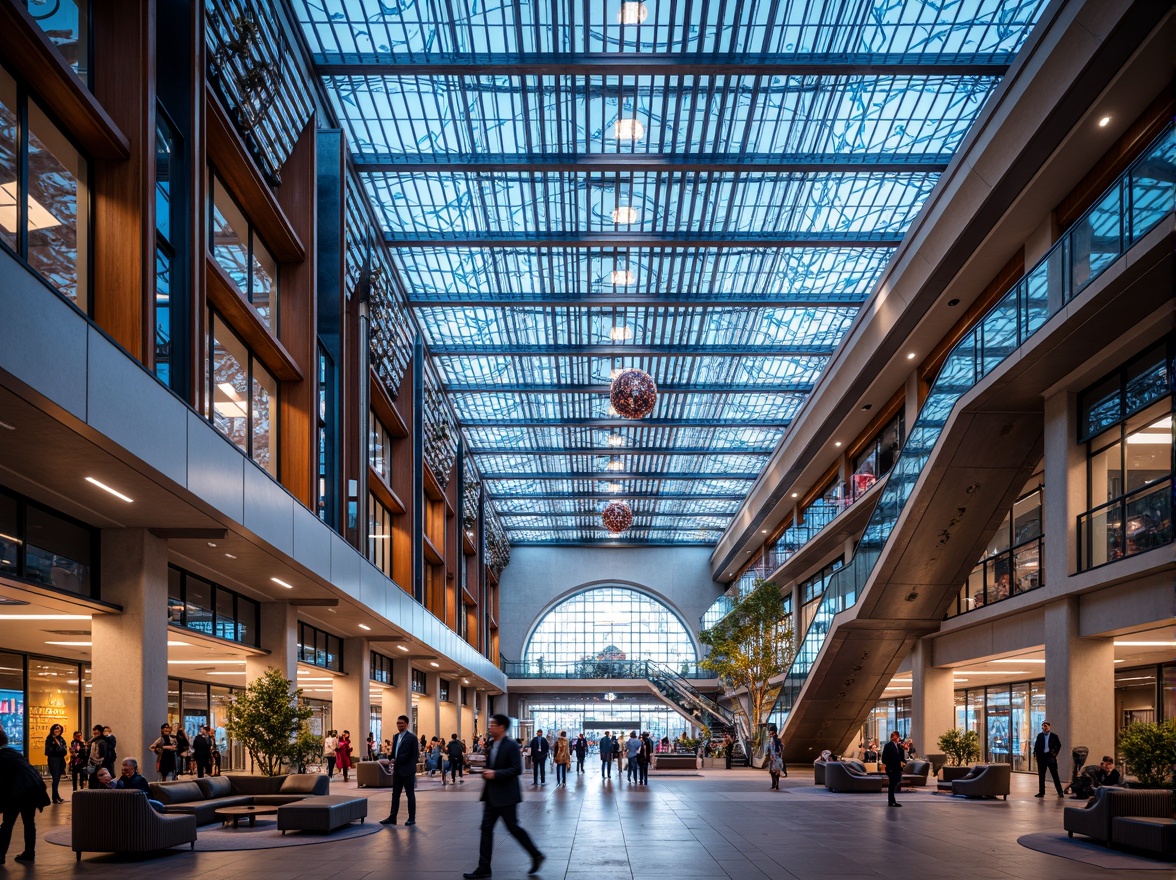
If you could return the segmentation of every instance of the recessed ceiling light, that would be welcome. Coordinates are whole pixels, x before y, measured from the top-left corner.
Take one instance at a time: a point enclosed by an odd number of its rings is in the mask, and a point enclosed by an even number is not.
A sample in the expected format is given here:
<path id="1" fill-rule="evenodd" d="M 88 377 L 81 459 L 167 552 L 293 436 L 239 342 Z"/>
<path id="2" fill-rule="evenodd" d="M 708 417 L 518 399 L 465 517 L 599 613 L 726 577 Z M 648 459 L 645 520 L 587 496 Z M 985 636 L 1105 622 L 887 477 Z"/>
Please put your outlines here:
<path id="1" fill-rule="evenodd" d="M 625 269 L 615 269 L 610 273 L 611 283 L 615 286 L 630 286 L 636 283 L 635 275 L 631 270 Z"/>
<path id="2" fill-rule="evenodd" d="M 1024 664 L 1028 663 L 1039 664 L 1045 664 L 1047 660 L 1043 659 L 1017 658 L 1006 658 L 1002 659 L 996 659 L 990 662 L 996 663 L 1009 664 Z"/>
<path id="3" fill-rule="evenodd" d="M 645 22 L 649 13 L 647 6 L 644 2 L 631 2 L 628 0 L 622 2 L 618 15 L 618 21 L 622 24 L 639 24 Z"/>
<path id="4" fill-rule="evenodd" d="M 212 547 L 210 548 L 215 548 L 218 546 L 217 543 L 213 542 L 209 541 L 211 542 L 207 542 L 207 546 Z"/>
<path id="5" fill-rule="evenodd" d="M 768 534 L 768 530 L 764 529 L 765 530 L 761 530 L 761 534 Z"/>
<path id="6" fill-rule="evenodd" d="M 397 649 L 401 651 L 406 652 L 410 649 L 409 648 L 403 645 L 396 645 Z"/>
<path id="7" fill-rule="evenodd" d="M 1176 646 L 1176 641 L 1124 641 L 1116 640 L 1113 644 L 1117 646 L 1152 647 L 1172 647 Z"/>
<path id="8" fill-rule="evenodd" d="M 14 426 L 3 421 L 0 421 L 0 429 L 10 430 L 15 430 Z"/>
<path id="9" fill-rule="evenodd" d="M 0 620 L 15 621 L 52 620 L 66 621 L 67 620 L 92 620 L 92 615 L 50 614 L 0 614 Z"/>
<path id="10" fill-rule="evenodd" d="M 960 301 L 958 298 L 954 298 L 949 300 L 947 304 L 950 307 L 954 307 L 958 305 Z"/>
<path id="11" fill-rule="evenodd" d="M 238 557 L 233 554 L 225 552 L 224 556 L 230 559 L 237 559 Z"/>
<path id="12" fill-rule="evenodd" d="M 611 215 L 614 223 L 620 225 L 626 225 L 634 223 L 638 221 L 640 215 L 638 210 L 630 206 L 622 206 L 616 208 Z"/>
<path id="13" fill-rule="evenodd" d="M 365 624 L 362 623 L 358 624 L 358 627 L 366 631 L 370 631 L 371 627 Z"/>
<path id="14" fill-rule="evenodd" d="M 908 360 L 912 360 L 916 357 L 915 353 L 912 352 L 907 354 L 907 356 L 906 356 Z"/>
<path id="15" fill-rule="evenodd" d="M 614 136 L 616 140 L 628 140 L 636 142 L 643 138 L 645 131 L 643 124 L 635 118 L 626 118 L 617 120 L 614 126 Z"/>
<path id="16" fill-rule="evenodd" d="M 791 493 L 791 495 L 792 498 L 798 498 L 799 496 L 799 494 L 795 492 Z"/>
<path id="17" fill-rule="evenodd" d="M 276 577 L 271 577 L 271 581 L 287 589 L 293 589 L 292 585 Z"/>
<path id="18" fill-rule="evenodd" d="M 439 664 L 436 662 L 430 661 L 430 666 L 431 666 L 435 668 L 439 668 Z"/>
<path id="19" fill-rule="evenodd" d="M 872 409 L 872 404 L 866 403 L 868 404 L 864 404 L 861 408 L 862 411 L 868 411 Z"/>
<path id="20" fill-rule="evenodd" d="M 167 664 L 182 665 L 208 665 L 212 664 L 221 665 L 245 665 L 245 660 L 226 659 L 210 660 L 175 660 L 169 659 Z"/>
<path id="21" fill-rule="evenodd" d="M 1103 116 L 1098 122 L 1098 127 L 1106 127 L 1111 121 L 1111 116 Z"/>
<path id="22" fill-rule="evenodd" d="M 128 503 L 133 503 L 133 499 L 90 476 L 86 476 L 85 480 L 95 486 L 103 490 Z"/>
<path id="23" fill-rule="evenodd" d="M 633 332 L 631 328 L 622 325 L 618 325 L 611 328 L 609 332 L 609 336 L 612 341 L 618 341 L 633 339 Z"/>

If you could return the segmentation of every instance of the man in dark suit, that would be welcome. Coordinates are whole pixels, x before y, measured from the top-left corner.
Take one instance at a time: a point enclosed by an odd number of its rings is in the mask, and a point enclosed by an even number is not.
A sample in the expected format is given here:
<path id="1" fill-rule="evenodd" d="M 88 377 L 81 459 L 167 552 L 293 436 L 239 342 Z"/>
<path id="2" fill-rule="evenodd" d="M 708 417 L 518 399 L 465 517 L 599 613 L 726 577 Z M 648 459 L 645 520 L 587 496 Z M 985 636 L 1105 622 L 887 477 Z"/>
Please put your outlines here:
<path id="1" fill-rule="evenodd" d="M 543 730 L 538 730 L 529 744 L 533 775 L 533 785 L 545 784 L 545 765 L 550 752 L 550 744 L 543 734 Z"/>
<path id="2" fill-rule="evenodd" d="M 584 773 L 584 761 L 587 753 L 588 745 L 587 741 L 583 732 L 581 732 L 576 740 L 573 744 L 573 750 L 576 756 L 577 764 L 577 773 Z"/>
<path id="3" fill-rule="evenodd" d="M 517 743 L 506 735 L 510 725 L 510 719 L 506 715 L 496 714 L 490 717 L 488 727 L 491 740 L 483 776 L 485 783 L 481 798 L 484 808 L 481 830 L 478 868 L 463 875 L 467 879 L 491 877 L 491 860 L 493 849 L 493 830 L 498 819 L 502 818 L 510 834 L 525 848 L 532 858 L 530 874 L 537 873 L 545 857 L 537 848 L 526 831 L 517 822 L 517 806 L 522 800 L 520 778 L 523 771 L 521 751 Z"/>
<path id="4" fill-rule="evenodd" d="M 881 755 L 881 762 L 885 767 L 888 779 L 888 805 L 892 807 L 902 807 L 896 800 L 896 793 L 901 783 L 902 771 L 905 761 L 905 756 L 900 733 L 894 730 L 891 735 L 889 740 L 883 748 Z"/>
<path id="5" fill-rule="evenodd" d="M 198 733 L 192 742 L 192 751 L 198 778 L 202 778 L 207 774 L 211 775 L 211 743 L 207 726 L 201 726 Z"/>
<path id="6" fill-rule="evenodd" d="M 1039 790 L 1035 797 L 1043 799 L 1045 788 L 1045 776 L 1047 768 L 1051 774 L 1058 798 L 1064 796 L 1058 773 L 1057 756 L 1060 752 L 1061 746 L 1059 737 L 1051 731 L 1050 721 L 1042 721 L 1041 731 L 1036 738 L 1034 746 L 1034 758 L 1037 765 L 1039 781 Z"/>
<path id="7" fill-rule="evenodd" d="M 610 732 L 606 731 L 599 741 L 599 752 L 602 764 L 602 778 L 611 778 L 612 760 L 612 751 L 613 747 Z"/>
<path id="8" fill-rule="evenodd" d="M 420 752 L 420 748 L 415 734 L 408 729 L 409 719 L 403 714 L 396 719 L 397 733 L 393 739 L 391 759 L 392 763 L 393 787 L 390 814 L 381 824 L 396 825 L 402 791 L 407 798 L 408 818 L 405 826 L 414 826 L 416 805 L 415 794 L 415 781 Z"/>

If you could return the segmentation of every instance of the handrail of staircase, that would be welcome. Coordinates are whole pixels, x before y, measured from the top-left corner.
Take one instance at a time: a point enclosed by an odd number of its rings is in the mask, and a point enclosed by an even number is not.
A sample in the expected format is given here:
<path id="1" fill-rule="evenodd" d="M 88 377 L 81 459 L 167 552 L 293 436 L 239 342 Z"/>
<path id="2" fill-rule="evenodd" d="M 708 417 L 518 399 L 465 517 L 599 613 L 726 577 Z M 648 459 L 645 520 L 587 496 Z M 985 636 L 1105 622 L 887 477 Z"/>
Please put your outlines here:
<path id="1" fill-rule="evenodd" d="M 1029 272 L 1025 273 L 949 353 L 892 468 L 888 480 L 850 562 L 833 575 L 790 668 L 770 717 L 782 730 L 818 656 L 836 614 L 853 606 L 864 588 L 958 400 L 1013 353 L 1063 307 L 1176 208 L 1176 129 L 1171 123 Z"/>
<path id="2" fill-rule="evenodd" d="M 654 661 L 647 661 L 647 677 L 654 681 L 660 679 L 665 681 L 678 692 L 730 725 L 736 727 L 736 715 L 699 691 L 684 678 L 668 667 Z"/>

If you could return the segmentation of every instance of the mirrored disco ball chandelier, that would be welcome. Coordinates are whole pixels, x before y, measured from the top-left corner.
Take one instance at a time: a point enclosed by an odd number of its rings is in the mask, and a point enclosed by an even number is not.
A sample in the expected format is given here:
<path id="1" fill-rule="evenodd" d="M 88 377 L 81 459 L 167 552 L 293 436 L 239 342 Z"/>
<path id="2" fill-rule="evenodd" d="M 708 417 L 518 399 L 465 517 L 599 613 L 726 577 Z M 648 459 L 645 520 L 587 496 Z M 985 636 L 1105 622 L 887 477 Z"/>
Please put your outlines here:
<path id="1" fill-rule="evenodd" d="M 657 397 L 657 387 L 651 376 L 640 369 L 626 369 L 613 380 L 610 391 L 610 401 L 613 407 L 620 416 L 630 419 L 642 419 L 654 409 Z"/>
<path id="2" fill-rule="evenodd" d="M 633 514 L 628 504 L 622 501 L 612 501 L 606 506 L 601 515 L 602 524 L 613 536 L 618 536 L 630 528 L 634 519 Z"/>

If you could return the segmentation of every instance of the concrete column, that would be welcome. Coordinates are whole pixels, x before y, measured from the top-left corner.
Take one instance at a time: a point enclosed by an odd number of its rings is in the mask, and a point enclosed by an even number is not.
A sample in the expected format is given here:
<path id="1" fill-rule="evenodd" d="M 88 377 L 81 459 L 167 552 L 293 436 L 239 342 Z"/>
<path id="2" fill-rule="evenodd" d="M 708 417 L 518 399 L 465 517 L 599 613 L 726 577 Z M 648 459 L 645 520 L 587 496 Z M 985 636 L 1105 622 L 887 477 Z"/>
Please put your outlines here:
<path id="1" fill-rule="evenodd" d="M 393 658 L 393 688 L 385 691 L 383 705 L 384 723 L 389 732 L 385 737 L 391 739 L 396 731 L 395 722 L 398 715 L 404 715 L 410 719 L 410 726 L 412 715 L 412 694 L 411 685 L 412 681 L 411 662 L 407 657 L 404 658 Z M 417 731 L 418 738 L 421 733 Z"/>
<path id="2" fill-rule="evenodd" d="M 793 581 L 789 588 L 792 596 L 793 622 L 793 647 L 794 655 L 799 652 L 804 635 L 802 629 L 801 602 L 801 594 L 798 581 Z"/>
<path id="3" fill-rule="evenodd" d="M 268 602 L 261 605 L 260 624 L 261 647 L 270 653 L 266 655 L 249 655 L 246 659 L 246 680 L 249 684 L 263 675 L 268 668 L 274 667 L 291 681 L 297 681 L 298 632 L 296 607 L 284 602 Z"/>
<path id="4" fill-rule="evenodd" d="M 459 731 L 460 723 L 459 719 L 460 709 L 459 698 L 460 680 L 450 680 L 449 689 L 449 701 L 441 702 L 438 690 L 438 734 L 447 741 L 452 734 Z"/>
<path id="5" fill-rule="evenodd" d="M 917 642 L 911 656 L 912 668 L 912 702 L 911 735 L 920 754 L 939 751 L 937 741 L 941 734 L 955 727 L 954 692 L 954 672 L 949 668 L 938 668 L 933 665 L 933 640 L 924 637 Z"/>
<path id="6" fill-rule="evenodd" d="M 103 563 L 102 600 L 122 606 L 121 614 L 95 614 L 92 621 L 92 723 L 110 726 L 117 740 L 118 757 L 134 757 L 146 768 L 147 746 L 158 737 L 160 725 L 167 721 L 168 595 L 167 540 L 154 537 L 147 529 L 104 529 L 101 534 L 101 551 Z"/>
<path id="7" fill-rule="evenodd" d="M 1059 757 L 1059 772 L 1065 784 L 1072 771 L 1071 748 L 1077 744 L 1089 747 L 1091 756 L 1114 754 L 1115 732 L 1114 648 L 1112 638 L 1094 639 L 1079 637 L 1079 597 L 1071 594 L 1045 607 L 1046 703 L 1047 719 L 1061 741 L 1062 751 Z M 1035 719 L 1033 738 L 1040 730 L 1040 721 Z"/>
<path id="8" fill-rule="evenodd" d="M 426 675 L 426 694 L 419 697 L 418 704 L 418 714 L 422 731 L 427 737 L 442 734 L 441 702 L 439 698 L 439 684 L 441 676 L 437 671 L 428 671 Z"/>
<path id="9" fill-rule="evenodd" d="M 356 754 L 362 754 L 370 727 L 371 683 L 370 642 L 361 638 L 348 638 L 343 640 L 343 667 L 346 674 L 335 678 L 333 682 L 333 726 L 339 730 L 350 729 L 352 742 Z"/>
<path id="10" fill-rule="evenodd" d="M 1044 449 L 1044 498 L 1043 527 L 1045 539 L 1044 556 L 1044 582 L 1048 585 L 1057 584 L 1077 570 L 1078 544 L 1076 518 L 1086 505 L 1085 451 L 1074 440 L 1077 406 L 1075 394 L 1060 391 L 1045 400 Z"/>

